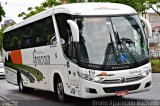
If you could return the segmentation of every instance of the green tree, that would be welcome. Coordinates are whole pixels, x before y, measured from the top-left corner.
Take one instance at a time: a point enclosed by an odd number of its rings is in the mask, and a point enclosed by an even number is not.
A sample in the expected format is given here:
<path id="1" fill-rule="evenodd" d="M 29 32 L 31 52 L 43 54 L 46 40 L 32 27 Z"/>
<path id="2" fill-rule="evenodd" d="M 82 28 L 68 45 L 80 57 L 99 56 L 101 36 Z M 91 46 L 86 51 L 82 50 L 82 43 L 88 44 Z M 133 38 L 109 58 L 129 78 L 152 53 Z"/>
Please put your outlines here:
<path id="1" fill-rule="evenodd" d="M 158 10 L 157 11 L 154 7 L 153 9 L 153 5 L 156 5 L 157 10 L 159 7 L 160 9 L 160 0 L 145 0 L 147 1 L 143 4 L 148 8 L 152 8 L 156 13 L 160 15 L 160 11 L 159 13 Z"/>
<path id="2" fill-rule="evenodd" d="M 153 4 L 157 6 L 155 7 L 159 7 L 158 3 L 160 3 L 160 0 L 96 0 L 96 2 L 107 2 L 120 3 L 128 5 L 134 8 L 138 13 L 142 13 L 142 15 L 145 14 L 148 9 L 152 7 Z M 156 11 L 154 12 L 159 12 L 157 11 Z M 152 9 L 154 9 L 153 7 Z"/>
<path id="3" fill-rule="evenodd" d="M 34 8 L 30 7 L 27 7 L 29 8 L 26 10 L 30 11 Z"/>
<path id="4" fill-rule="evenodd" d="M 27 14 L 24 12 L 20 12 L 22 13 L 18 14 L 18 17 L 22 17 Z"/>
<path id="5" fill-rule="evenodd" d="M 1 2 L 0 5 L 0 23 L 2 21 L 2 17 L 5 17 L 5 12 L 2 6 L 1 7 Z"/>
<path id="6" fill-rule="evenodd" d="M 88 2 L 94 1 L 97 2 L 105 2 L 120 3 L 128 5 L 134 8 L 137 12 L 142 14 L 142 15 L 146 14 L 146 11 L 150 8 L 151 8 L 157 13 L 160 15 L 160 13 L 152 7 L 153 4 L 156 5 L 157 8 L 160 7 L 160 4 L 157 3 L 160 3 L 160 0 L 88 0 Z M 60 3 L 58 2 L 55 1 L 57 0 L 47 0 L 40 5 L 41 6 L 36 6 L 34 9 L 29 7 L 28 10 L 29 13 L 22 12 L 22 13 L 17 16 L 24 18 L 22 19 L 25 19 L 29 17 L 45 10 L 48 8 L 50 8 L 56 5 L 60 5 L 58 4 L 65 3 L 70 3 L 83 2 L 86 0 L 60 0 Z"/>
<path id="7" fill-rule="evenodd" d="M 2 38 L 3 32 L 6 28 L 15 24 L 17 23 L 15 21 L 10 19 L 11 20 L 6 20 L 5 19 L 4 24 L 0 25 L 3 27 L 0 29 L 0 50 L 1 52 L 2 44 Z"/>
<path id="8" fill-rule="evenodd" d="M 2 42 L 2 37 L 3 29 L 0 29 L 0 54 L 1 54 Z"/>
<path id="9" fill-rule="evenodd" d="M 22 17 L 24 19 L 28 18 L 32 16 L 45 10 L 48 8 L 50 8 L 54 6 L 54 5 L 58 5 L 61 4 L 55 1 L 57 0 L 47 0 L 44 2 L 39 6 L 33 7 L 35 8 L 30 7 L 26 10 L 28 10 L 28 13 L 22 12 L 19 14 L 18 13 L 18 17 Z"/>
<path id="10" fill-rule="evenodd" d="M 46 0 L 46 3 L 47 3 L 47 7 L 51 8 L 53 6 L 59 5 L 60 3 L 55 0 Z M 42 4 L 44 4 L 42 3 Z M 44 6 L 42 5 L 42 6 Z"/>

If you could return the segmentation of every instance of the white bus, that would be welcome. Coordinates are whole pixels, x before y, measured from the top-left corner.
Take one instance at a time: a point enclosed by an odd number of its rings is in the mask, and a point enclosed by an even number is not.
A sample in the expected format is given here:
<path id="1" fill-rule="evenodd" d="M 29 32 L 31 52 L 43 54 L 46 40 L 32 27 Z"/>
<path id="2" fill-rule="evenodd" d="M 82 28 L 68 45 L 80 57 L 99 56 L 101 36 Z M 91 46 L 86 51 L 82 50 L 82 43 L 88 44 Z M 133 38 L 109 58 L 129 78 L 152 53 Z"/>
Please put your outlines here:
<path id="1" fill-rule="evenodd" d="M 75 4 L 67 4 L 53 7 L 52 9 L 45 11 L 29 18 L 18 24 L 12 26 L 6 29 L 3 34 L 3 58 L 6 74 L 5 74 L 7 82 L 14 84 L 19 86 L 19 91 L 24 92 L 29 89 L 38 89 L 56 92 L 60 101 L 64 101 L 67 95 L 83 98 L 93 98 L 111 96 L 122 96 L 133 93 L 146 91 L 151 88 L 151 67 L 149 59 L 148 38 L 152 35 L 150 23 L 143 18 L 140 18 L 134 9 L 126 5 L 113 3 L 77 3 Z"/>

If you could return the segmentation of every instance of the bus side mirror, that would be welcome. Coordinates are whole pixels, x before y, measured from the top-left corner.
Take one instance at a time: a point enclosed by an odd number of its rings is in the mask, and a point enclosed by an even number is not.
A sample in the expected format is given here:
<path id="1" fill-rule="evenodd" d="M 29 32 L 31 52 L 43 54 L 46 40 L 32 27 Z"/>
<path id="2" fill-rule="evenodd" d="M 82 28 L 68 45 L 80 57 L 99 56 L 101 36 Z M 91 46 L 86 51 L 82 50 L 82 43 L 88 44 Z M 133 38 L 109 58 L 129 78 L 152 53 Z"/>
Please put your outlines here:
<path id="1" fill-rule="evenodd" d="M 141 20 L 146 27 L 147 34 L 148 38 L 151 38 L 152 36 L 152 28 L 149 22 L 149 21 L 144 18 L 140 17 Z"/>
<path id="2" fill-rule="evenodd" d="M 67 20 L 67 22 L 70 26 L 72 32 L 73 42 L 79 42 L 79 29 L 77 24 L 75 24 L 77 23 L 72 20 Z"/>

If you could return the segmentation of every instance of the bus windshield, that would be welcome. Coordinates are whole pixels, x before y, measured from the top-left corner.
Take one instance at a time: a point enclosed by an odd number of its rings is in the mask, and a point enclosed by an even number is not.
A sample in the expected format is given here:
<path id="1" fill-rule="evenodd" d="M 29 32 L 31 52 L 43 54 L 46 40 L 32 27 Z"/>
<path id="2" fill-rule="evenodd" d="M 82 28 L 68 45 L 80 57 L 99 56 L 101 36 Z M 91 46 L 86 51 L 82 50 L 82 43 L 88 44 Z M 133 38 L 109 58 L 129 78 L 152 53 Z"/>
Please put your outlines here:
<path id="1" fill-rule="evenodd" d="M 79 28 L 80 32 L 80 42 L 79 40 L 80 48 L 80 61 L 87 64 L 102 65 L 114 65 L 131 64 L 135 64 L 149 57 L 147 40 L 142 27 L 139 17 L 136 15 L 124 15 L 122 16 L 106 16 L 100 17 L 102 16 L 96 17 L 91 16 L 89 17 L 78 17 L 75 19 Z"/>

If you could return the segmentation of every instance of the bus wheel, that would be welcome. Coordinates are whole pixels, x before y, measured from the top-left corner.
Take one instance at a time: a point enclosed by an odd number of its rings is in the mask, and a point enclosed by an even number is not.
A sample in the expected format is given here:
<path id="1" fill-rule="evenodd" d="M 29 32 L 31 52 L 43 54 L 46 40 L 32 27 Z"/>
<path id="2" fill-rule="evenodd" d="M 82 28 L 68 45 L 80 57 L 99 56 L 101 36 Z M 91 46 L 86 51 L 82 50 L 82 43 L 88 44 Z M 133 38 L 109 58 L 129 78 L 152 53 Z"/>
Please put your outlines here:
<path id="1" fill-rule="evenodd" d="M 59 101 L 64 102 L 66 101 L 66 96 L 64 92 L 64 89 L 63 84 L 61 79 L 59 78 L 57 81 L 56 88 L 57 86 L 57 93 Z"/>

